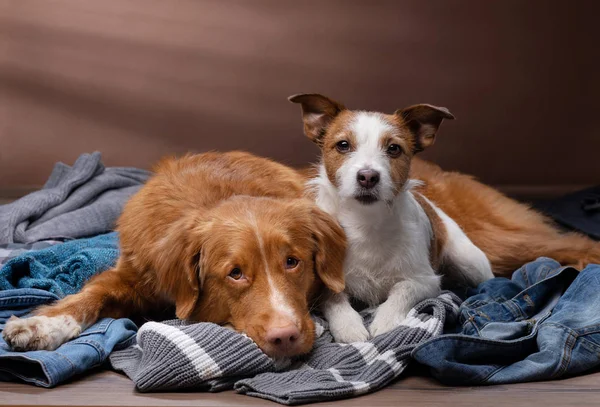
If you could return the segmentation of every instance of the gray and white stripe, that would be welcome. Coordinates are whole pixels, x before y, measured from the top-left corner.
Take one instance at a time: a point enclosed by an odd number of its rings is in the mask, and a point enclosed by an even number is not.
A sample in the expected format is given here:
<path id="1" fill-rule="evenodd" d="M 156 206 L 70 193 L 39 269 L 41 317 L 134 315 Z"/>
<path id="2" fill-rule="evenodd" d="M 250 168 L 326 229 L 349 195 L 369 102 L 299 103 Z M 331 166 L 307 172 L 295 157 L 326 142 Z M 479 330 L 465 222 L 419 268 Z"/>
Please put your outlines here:
<path id="1" fill-rule="evenodd" d="M 158 391 L 182 389 L 217 391 L 234 388 L 237 392 L 290 405 L 352 397 L 380 389 L 399 376 L 409 364 L 411 351 L 418 345 L 431 338 L 441 334 L 446 320 L 457 318 L 460 299 L 448 291 L 436 298 L 425 300 L 412 309 L 401 326 L 390 332 L 367 341 L 348 345 L 335 343 L 329 331 L 327 322 L 318 316 L 313 317 L 319 329 L 314 348 L 310 354 L 296 361 L 283 370 L 278 370 L 278 364 L 262 352 L 249 337 L 211 323 L 198 323 L 192 324 L 177 320 L 160 323 L 150 322 L 142 326 L 138 333 L 138 344 L 127 349 L 115 352 L 109 357 L 113 367 L 124 372 L 133 380 L 140 391 Z M 365 310 L 362 314 L 367 325 L 372 321 L 373 310 Z"/>

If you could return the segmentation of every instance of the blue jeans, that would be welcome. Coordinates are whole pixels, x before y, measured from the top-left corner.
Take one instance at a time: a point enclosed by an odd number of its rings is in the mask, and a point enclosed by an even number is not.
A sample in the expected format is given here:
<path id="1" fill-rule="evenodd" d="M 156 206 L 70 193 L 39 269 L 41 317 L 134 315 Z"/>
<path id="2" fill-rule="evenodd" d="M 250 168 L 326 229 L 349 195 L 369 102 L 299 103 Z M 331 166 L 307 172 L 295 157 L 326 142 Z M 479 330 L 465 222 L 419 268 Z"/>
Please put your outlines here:
<path id="1" fill-rule="evenodd" d="M 137 327 L 130 319 L 115 319 L 104 318 L 88 328 L 78 337 L 64 344 L 54 351 L 13 352 L 0 336 L 0 381 L 8 381 L 19 379 L 43 387 L 52 387 L 74 376 L 102 364 L 107 358 L 111 351 L 125 348 L 135 343 Z M 12 315 L 21 316 L 28 313 L 34 306 L 44 304 L 57 299 L 55 295 L 47 291 L 27 288 L 20 289 L 0 291 L 0 330 L 2 330 L 7 319 Z"/>
<path id="2" fill-rule="evenodd" d="M 416 348 L 412 355 L 419 363 L 429 366 L 434 376 L 446 384 L 495 384 L 553 379 L 582 373 L 600 365 L 600 265 L 590 265 L 579 273 L 575 268 L 562 267 L 552 259 L 540 258 L 516 271 L 510 280 L 503 278 L 495 278 L 480 285 L 461 307 L 458 332 L 437 337 Z"/>

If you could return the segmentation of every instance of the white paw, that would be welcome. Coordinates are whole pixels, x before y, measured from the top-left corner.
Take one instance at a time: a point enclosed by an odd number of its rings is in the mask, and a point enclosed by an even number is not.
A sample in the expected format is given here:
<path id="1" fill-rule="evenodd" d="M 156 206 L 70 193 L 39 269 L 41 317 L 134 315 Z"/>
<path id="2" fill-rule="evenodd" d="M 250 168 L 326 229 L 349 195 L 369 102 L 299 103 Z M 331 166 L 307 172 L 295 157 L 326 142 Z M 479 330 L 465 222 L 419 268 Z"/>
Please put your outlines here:
<path id="1" fill-rule="evenodd" d="M 369 327 L 370 334 L 374 337 L 391 331 L 399 326 L 406 317 L 406 313 L 400 312 L 388 303 L 385 302 L 379 306 L 376 312 L 372 322 Z"/>
<path id="2" fill-rule="evenodd" d="M 329 321 L 329 328 L 336 342 L 346 343 L 363 342 L 367 341 L 369 338 L 369 332 L 364 326 L 362 317 L 355 311 L 353 309 L 352 312 L 347 312 L 337 315 L 337 317 Z"/>
<path id="3" fill-rule="evenodd" d="M 3 337 L 6 342 L 13 350 L 20 351 L 45 350 L 54 350 L 64 343 L 80 334 L 81 330 L 80 326 L 72 316 L 65 315 L 55 317 L 37 316 L 21 319 L 13 316 L 8 320 L 2 333 Z"/>

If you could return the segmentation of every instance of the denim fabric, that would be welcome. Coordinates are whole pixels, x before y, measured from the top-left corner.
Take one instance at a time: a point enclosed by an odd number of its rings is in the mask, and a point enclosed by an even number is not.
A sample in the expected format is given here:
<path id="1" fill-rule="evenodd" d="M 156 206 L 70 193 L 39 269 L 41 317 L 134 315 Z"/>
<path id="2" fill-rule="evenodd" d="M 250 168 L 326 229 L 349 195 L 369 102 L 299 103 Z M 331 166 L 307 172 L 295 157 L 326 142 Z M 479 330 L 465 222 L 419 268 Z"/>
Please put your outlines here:
<path id="1" fill-rule="evenodd" d="M 516 271 L 510 280 L 503 278 L 496 278 L 481 284 L 473 295 L 464 302 L 461 308 L 459 333 L 440 336 L 425 343 L 414 350 L 413 357 L 419 362 L 430 367 L 433 375 L 443 382 L 449 384 L 496 384 L 550 379 L 579 374 L 600 365 L 600 265 L 590 265 L 579 273 L 575 268 L 562 267 L 552 259 L 540 258 Z"/>
<path id="2" fill-rule="evenodd" d="M 119 254 L 117 233 L 113 232 L 91 238 L 74 240 L 40 250 L 29 251 L 11 259 L 0 268 L 0 290 L 7 290 L 21 288 L 34 288 L 48 291 L 60 297 L 78 292 L 86 281 L 94 275 L 111 267 L 115 264 Z"/>
<path id="3" fill-rule="evenodd" d="M 43 387 L 53 387 L 76 375 L 84 372 L 102 364 L 113 350 L 124 349 L 135 343 L 137 326 L 128 319 L 116 319 L 104 318 L 87 329 L 78 337 L 64 344 L 54 351 L 12 352 L 3 339 L 0 338 L 0 381 L 9 381 L 17 379 Z"/>
<path id="4" fill-rule="evenodd" d="M 18 379 L 44 387 L 52 387 L 76 375 L 101 364 L 106 360 L 111 351 L 125 348 L 135 343 L 136 325 L 128 319 L 122 319 L 116 320 L 105 318 L 88 328 L 77 338 L 61 346 L 55 351 L 12 352 L 0 336 L 0 381 L 6 381 Z M 32 308 L 58 299 L 56 295 L 44 290 L 26 288 L 0 291 L 0 332 L 4 327 L 7 319 L 12 315 L 23 316 L 29 312 Z"/>
<path id="5" fill-rule="evenodd" d="M 4 326 L 10 315 L 26 316 L 34 307 L 54 301 L 68 294 L 77 292 L 90 277 L 108 268 L 115 262 L 118 255 L 117 238 L 115 232 L 95 238 L 76 240 L 41 250 L 28 252 L 9 261 L 0 271 L 0 287 L 9 289 L 0 290 L 0 332 Z M 117 320 L 105 318 L 85 330 L 79 337 L 64 344 L 54 351 L 12 352 L 2 338 L 0 338 L 0 382 L 18 379 L 44 387 L 52 387 L 74 376 L 101 364 L 106 360 L 111 351 L 128 347 L 135 342 L 136 325 L 128 319 Z"/>

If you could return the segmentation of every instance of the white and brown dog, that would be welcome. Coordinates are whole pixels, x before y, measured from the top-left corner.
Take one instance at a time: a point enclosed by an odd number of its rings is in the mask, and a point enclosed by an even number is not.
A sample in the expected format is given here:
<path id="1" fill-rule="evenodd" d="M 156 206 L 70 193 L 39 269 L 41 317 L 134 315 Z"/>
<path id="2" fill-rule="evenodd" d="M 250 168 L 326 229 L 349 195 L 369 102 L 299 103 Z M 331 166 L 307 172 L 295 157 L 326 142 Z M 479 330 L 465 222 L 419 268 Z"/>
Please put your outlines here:
<path id="1" fill-rule="evenodd" d="M 360 341 L 389 331 L 398 326 L 417 302 L 440 294 L 442 277 L 475 286 L 497 274 L 505 274 L 540 256 L 550 256 L 564 263 L 581 265 L 600 261 L 600 245 L 587 238 L 573 233 L 561 234 L 540 214 L 465 175 L 443 171 L 435 165 L 413 158 L 414 154 L 432 145 L 441 122 L 455 117 L 445 108 L 424 104 L 409 107 L 390 114 L 348 110 L 341 104 L 317 93 L 291 96 L 289 100 L 302 105 L 305 134 L 321 148 L 322 158 L 317 175 L 308 183 L 313 189 L 318 206 L 338 219 L 346 233 L 349 245 L 344 265 L 346 292 L 334 295 L 324 304 L 323 310 L 336 340 L 342 342 Z M 378 308 L 368 332 L 360 317 L 350 304 L 349 296 Z"/>

